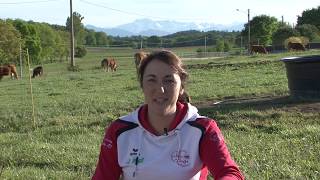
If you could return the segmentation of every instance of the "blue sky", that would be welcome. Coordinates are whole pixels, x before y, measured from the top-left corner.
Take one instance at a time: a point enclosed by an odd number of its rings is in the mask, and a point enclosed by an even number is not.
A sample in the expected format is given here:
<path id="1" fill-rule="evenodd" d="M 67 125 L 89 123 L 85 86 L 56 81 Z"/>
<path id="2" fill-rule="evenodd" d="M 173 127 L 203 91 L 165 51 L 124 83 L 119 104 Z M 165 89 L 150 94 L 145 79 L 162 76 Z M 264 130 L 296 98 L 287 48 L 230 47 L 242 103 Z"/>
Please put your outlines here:
<path id="1" fill-rule="evenodd" d="M 247 10 L 250 9 L 250 16 L 252 17 L 263 14 L 276 17 L 280 21 L 282 15 L 285 21 L 291 24 L 296 23 L 297 15 L 301 15 L 304 10 L 318 7 L 320 4 L 320 0 L 240 0 L 150 0 L 73 0 L 73 10 L 81 14 L 84 18 L 83 23 L 86 25 L 90 24 L 100 27 L 113 27 L 122 24 L 131 22 L 136 19 L 147 18 L 155 20 L 169 20 L 185 22 L 203 22 L 221 24 L 230 24 L 236 22 L 241 22 L 245 23 L 247 20 Z M 53 24 L 65 25 L 66 20 L 70 12 L 70 0 L 0 0 L 0 18 L 3 19 L 9 18 L 14 19 L 18 18 L 26 20 L 32 20 L 38 22 L 45 22 Z M 237 8 L 241 11 L 236 11 Z"/>

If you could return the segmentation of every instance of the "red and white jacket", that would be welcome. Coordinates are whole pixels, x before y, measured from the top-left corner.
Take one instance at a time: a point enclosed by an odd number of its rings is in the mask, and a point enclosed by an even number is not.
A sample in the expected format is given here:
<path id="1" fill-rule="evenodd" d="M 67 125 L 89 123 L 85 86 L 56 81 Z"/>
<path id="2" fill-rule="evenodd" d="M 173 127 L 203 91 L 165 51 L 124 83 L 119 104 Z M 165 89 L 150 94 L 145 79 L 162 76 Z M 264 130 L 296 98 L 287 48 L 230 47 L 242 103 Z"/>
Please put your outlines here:
<path id="1" fill-rule="evenodd" d="M 177 108 L 178 112 L 173 123 L 165 135 L 158 135 L 149 123 L 147 113 L 148 109 L 147 105 L 143 105 L 129 115 L 120 118 L 112 123 L 107 130 L 102 144 L 98 163 L 92 179 L 117 180 L 121 177 L 125 180 L 202 180 L 207 179 L 208 169 L 215 179 L 221 179 L 225 180 L 238 179 L 244 179 L 239 169 L 231 157 L 219 128 L 214 120 L 199 115 L 197 108 L 189 104 L 184 104 L 177 102 Z"/>

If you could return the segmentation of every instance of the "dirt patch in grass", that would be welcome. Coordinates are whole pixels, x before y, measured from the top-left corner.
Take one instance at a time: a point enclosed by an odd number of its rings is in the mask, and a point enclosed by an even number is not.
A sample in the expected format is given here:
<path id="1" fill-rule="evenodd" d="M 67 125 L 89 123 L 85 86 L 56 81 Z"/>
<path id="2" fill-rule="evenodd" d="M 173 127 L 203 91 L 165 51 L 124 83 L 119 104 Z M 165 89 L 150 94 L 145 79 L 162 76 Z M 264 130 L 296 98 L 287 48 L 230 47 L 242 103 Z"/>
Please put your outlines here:
<path id="1" fill-rule="evenodd" d="M 216 108 L 232 108 L 249 109 L 264 110 L 273 108 L 281 110 L 290 112 L 313 113 L 320 113 L 320 97 L 314 98 L 298 98 L 287 96 L 265 96 L 263 97 L 250 97 L 242 98 L 230 97 L 226 97 L 220 100 L 209 100 L 204 102 L 194 103 L 199 109 Z"/>
<path id="2" fill-rule="evenodd" d="M 248 62 L 236 63 L 224 63 L 214 62 L 210 62 L 206 64 L 194 64 L 186 65 L 186 68 L 189 69 L 206 69 L 219 68 L 223 68 L 230 67 L 238 69 L 237 68 L 253 67 L 261 65 L 265 65 L 275 63 L 282 63 L 278 61 L 269 61 L 263 60 L 261 61 Z"/>

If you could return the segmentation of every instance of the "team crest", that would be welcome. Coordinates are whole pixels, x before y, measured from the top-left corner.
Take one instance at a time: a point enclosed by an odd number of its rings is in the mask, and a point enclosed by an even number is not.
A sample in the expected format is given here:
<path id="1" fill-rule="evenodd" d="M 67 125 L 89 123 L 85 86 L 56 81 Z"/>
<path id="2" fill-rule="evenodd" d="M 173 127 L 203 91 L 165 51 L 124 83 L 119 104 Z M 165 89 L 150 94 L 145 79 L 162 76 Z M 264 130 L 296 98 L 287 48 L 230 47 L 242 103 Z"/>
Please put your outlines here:
<path id="1" fill-rule="evenodd" d="M 177 164 L 182 167 L 185 167 L 189 165 L 190 163 L 190 154 L 187 154 L 189 153 L 183 150 L 179 150 L 181 151 L 176 151 L 171 154 L 171 158 L 173 162 L 174 161 Z"/>

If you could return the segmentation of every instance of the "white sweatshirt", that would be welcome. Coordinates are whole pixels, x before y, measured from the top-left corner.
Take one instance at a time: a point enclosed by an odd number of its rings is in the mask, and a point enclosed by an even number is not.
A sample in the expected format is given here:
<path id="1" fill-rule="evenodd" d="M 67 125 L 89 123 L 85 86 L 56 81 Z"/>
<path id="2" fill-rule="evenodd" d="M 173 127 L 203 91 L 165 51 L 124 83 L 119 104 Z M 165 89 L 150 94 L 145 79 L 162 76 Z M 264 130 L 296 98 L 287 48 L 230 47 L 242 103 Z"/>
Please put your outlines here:
<path id="1" fill-rule="evenodd" d="M 177 108 L 178 112 L 174 121 L 168 131 L 165 135 L 156 135 L 147 118 L 147 106 L 145 105 L 140 107 L 129 115 L 121 117 L 112 123 L 108 129 L 101 147 L 100 157 L 95 174 L 92 179 L 107 179 L 114 180 L 119 179 L 121 173 L 124 180 L 193 180 L 206 179 L 208 173 L 207 168 L 217 178 L 234 179 L 243 178 L 237 166 L 231 158 L 224 142 L 222 134 L 214 121 L 205 117 L 200 116 L 197 109 L 193 105 L 177 103 Z"/>

